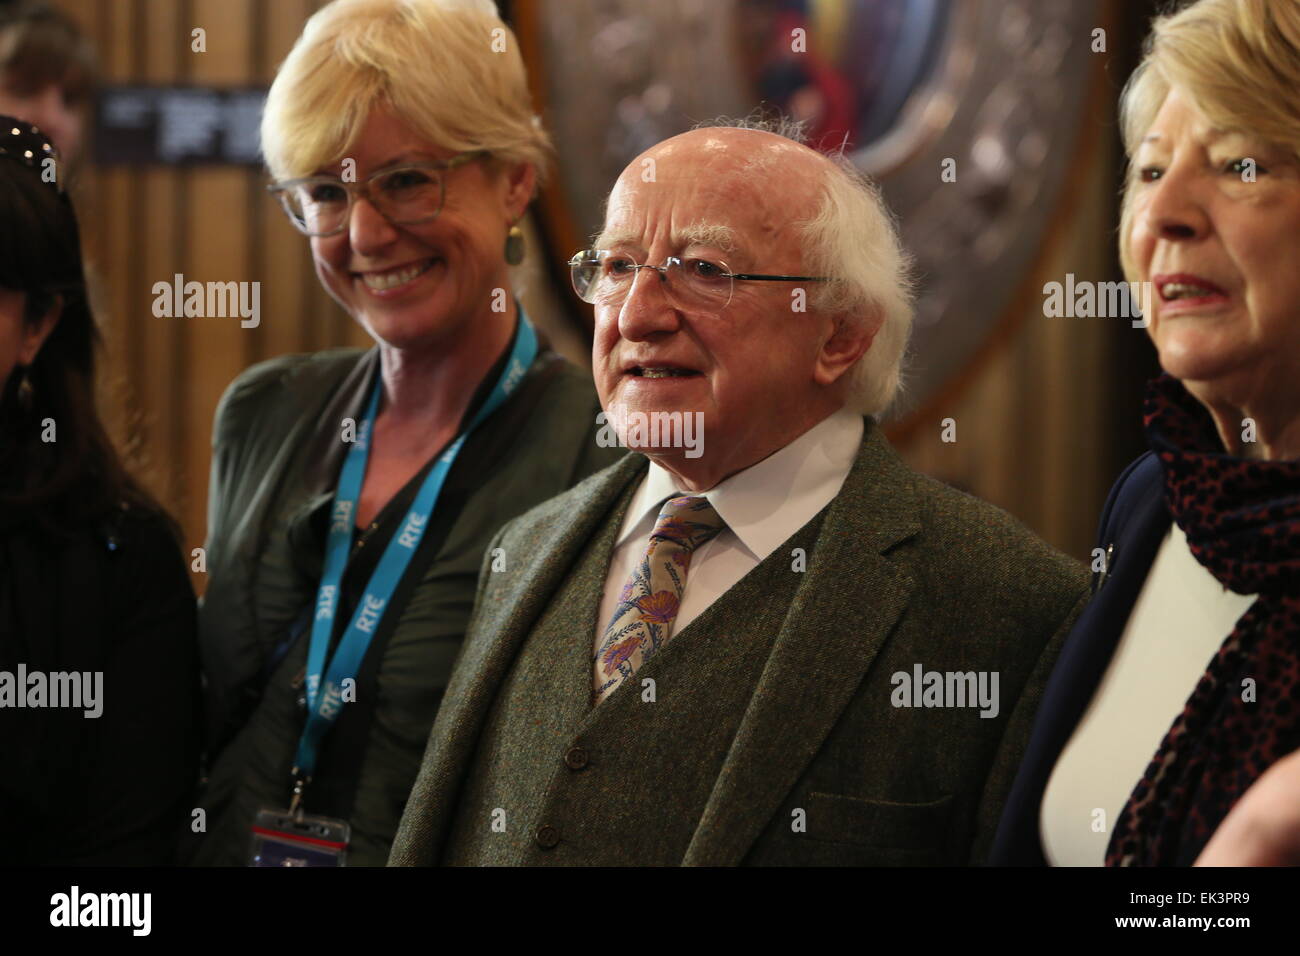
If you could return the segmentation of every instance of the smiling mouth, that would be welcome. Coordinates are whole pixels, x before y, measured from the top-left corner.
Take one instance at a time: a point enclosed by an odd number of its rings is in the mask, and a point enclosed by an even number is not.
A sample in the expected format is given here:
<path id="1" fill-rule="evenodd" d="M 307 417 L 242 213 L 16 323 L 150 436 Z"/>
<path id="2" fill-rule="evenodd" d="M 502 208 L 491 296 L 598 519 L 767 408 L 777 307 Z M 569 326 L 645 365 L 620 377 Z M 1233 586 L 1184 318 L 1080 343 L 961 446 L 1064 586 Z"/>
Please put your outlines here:
<path id="1" fill-rule="evenodd" d="M 1165 301 L 1173 301 L 1190 298 L 1202 298 L 1217 294 L 1214 290 L 1201 286 L 1184 283 L 1169 283 L 1160 290 Z"/>
<path id="2" fill-rule="evenodd" d="M 698 376 L 703 373 L 694 370 L 672 367 L 642 367 L 638 366 L 628 369 L 627 374 L 637 377 L 655 379 Z"/>
<path id="3" fill-rule="evenodd" d="M 1162 301 L 1167 302 L 1221 298 L 1226 298 L 1227 292 L 1211 282 L 1192 275 L 1179 275 L 1157 283 L 1158 292 Z"/>
<path id="4" fill-rule="evenodd" d="M 443 260 L 436 258 L 430 258 L 381 272 L 368 272 L 354 273 L 368 288 L 378 291 L 391 289 L 411 281 L 433 268 L 437 264 Z"/>

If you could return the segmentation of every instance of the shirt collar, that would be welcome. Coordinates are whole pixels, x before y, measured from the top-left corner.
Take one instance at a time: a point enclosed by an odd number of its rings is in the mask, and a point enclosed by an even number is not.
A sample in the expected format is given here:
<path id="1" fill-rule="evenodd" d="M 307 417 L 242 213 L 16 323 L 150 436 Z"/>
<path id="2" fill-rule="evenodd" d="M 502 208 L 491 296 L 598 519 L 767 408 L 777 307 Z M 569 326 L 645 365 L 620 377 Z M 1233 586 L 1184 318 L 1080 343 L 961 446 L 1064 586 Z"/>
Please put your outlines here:
<path id="1" fill-rule="evenodd" d="M 759 561 L 763 560 L 829 503 L 837 495 L 855 460 L 865 427 L 861 415 L 842 408 L 770 456 L 735 474 L 700 495 L 707 498 L 745 548 Z M 648 472 L 630 503 L 615 547 L 634 537 L 649 537 L 663 502 L 668 498 L 693 493 L 680 490 L 673 475 L 652 460 Z"/>

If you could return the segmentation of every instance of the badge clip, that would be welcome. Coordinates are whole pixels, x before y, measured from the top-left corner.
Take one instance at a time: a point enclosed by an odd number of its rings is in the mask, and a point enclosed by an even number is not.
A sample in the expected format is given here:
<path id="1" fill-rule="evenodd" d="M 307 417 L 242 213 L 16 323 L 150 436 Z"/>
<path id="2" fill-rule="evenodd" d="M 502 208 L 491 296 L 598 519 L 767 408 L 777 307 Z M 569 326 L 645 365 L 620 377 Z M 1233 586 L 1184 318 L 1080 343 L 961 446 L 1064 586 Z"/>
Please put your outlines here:
<path id="1" fill-rule="evenodd" d="M 302 798 L 306 785 L 310 782 L 310 778 L 302 776 L 299 768 L 294 767 L 290 774 L 295 778 L 288 813 L 298 821 L 302 821 L 304 814 L 302 806 Z"/>

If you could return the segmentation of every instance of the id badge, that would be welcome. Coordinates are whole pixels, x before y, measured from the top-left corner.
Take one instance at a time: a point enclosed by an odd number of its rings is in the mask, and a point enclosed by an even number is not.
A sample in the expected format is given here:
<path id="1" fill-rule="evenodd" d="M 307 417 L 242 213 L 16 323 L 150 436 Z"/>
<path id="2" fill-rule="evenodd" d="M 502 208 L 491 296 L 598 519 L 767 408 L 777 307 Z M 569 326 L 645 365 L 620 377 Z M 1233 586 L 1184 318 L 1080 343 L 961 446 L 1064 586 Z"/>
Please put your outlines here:
<path id="1" fill-rule="evenodd" d="M 262 809 L 258 812 L 253 825 L 250 867 L 337 867 L 346 865 L 347 848 L 350 837 L 350 826 L 347 821 L 312 815 L 296 815 L 286 811 Z"/>

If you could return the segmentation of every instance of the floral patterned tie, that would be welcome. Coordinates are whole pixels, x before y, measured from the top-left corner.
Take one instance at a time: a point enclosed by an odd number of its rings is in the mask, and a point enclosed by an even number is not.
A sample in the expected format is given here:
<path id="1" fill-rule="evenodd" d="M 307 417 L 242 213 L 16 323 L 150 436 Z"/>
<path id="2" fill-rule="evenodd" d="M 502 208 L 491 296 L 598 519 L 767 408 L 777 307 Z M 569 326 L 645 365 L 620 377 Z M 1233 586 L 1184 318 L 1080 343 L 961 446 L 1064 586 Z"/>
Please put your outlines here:
<path id="1" fill-rule="evenodd" d="M 618 686 L 667 643 L 672 634 L 693 552 L 718 534 L 724 526 L 723 520 L 705 497 L 683 496 L 665 501 L 650 537 L 646 555 L 635 568 L 620 594 L 618 605 L 604 633 L 600 648 L 594 658 L 593 705 L 602 701 Z"/>

